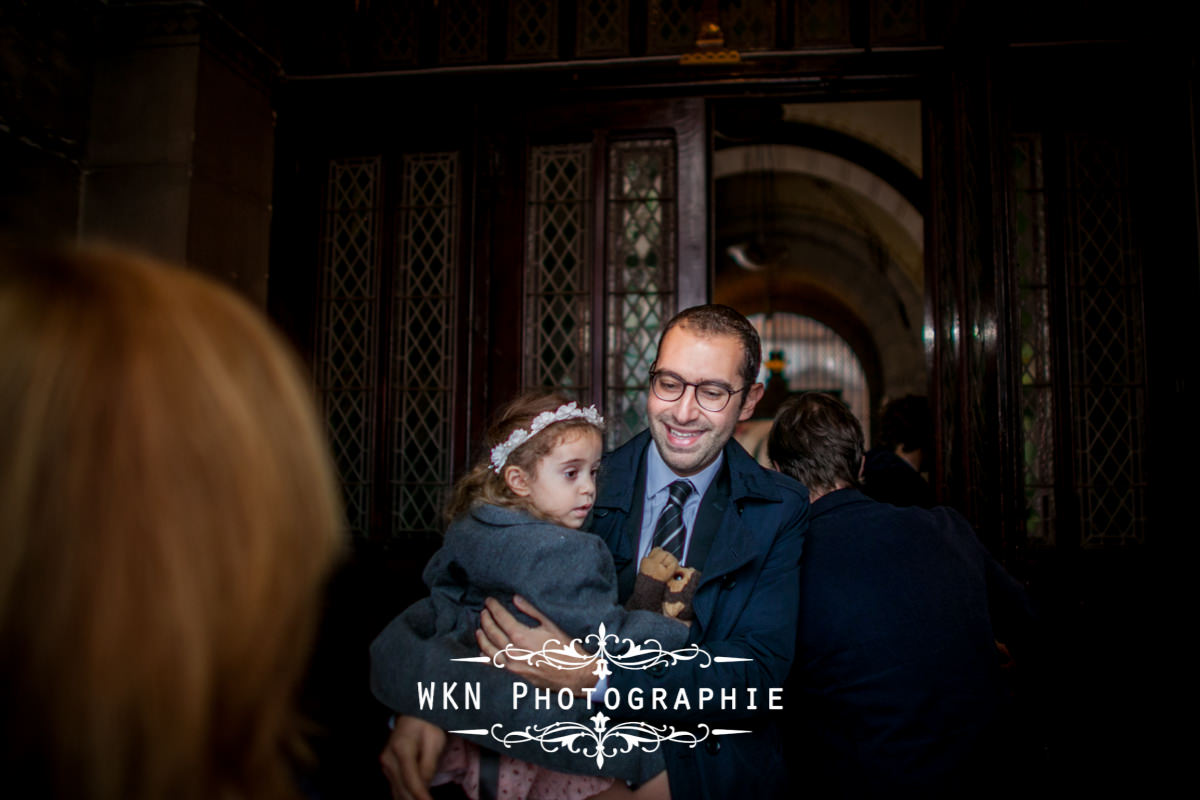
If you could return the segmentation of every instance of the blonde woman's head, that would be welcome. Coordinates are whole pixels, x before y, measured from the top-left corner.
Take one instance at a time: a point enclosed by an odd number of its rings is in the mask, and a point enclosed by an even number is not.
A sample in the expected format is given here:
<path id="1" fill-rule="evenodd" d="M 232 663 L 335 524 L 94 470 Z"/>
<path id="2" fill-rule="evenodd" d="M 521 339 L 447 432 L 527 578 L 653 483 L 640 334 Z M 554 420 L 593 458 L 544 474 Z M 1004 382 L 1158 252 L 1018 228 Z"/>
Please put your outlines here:
<path id="1" fill-rule="evenodd" d="M 237 295 L 196 274 L 111 249 L 73 252 L 0 252 L 0 612 L 0 689 L 6 783 L 28 781 L 38 795 L 83 798 L 275 797 L 291 793 L 286 754 L 298 744 L 293 694 L 308 660 L 321 587 L 342 545 L 340 508 L 327 450 L 302 373 L 288 348 L 258 313 Z"/>

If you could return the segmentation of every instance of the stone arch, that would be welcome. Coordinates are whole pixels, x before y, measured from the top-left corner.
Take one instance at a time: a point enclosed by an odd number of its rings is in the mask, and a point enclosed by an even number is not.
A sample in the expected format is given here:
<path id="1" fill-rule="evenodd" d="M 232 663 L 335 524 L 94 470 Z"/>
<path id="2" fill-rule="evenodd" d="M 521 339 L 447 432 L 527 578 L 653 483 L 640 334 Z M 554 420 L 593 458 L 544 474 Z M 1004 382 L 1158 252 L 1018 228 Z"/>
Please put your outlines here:
<path id="1" fill-rule="evenodd" d="M 714 155 L 717 267 L 713 298 L 751 314 L 758 311 L 790 311 L 812 317 L 834 329 L 856 352 L 868 377 L 873 410 L 886 398 L 927 392 L 926 367 L 922 331 L 924 312 L 923 218 L 913 204 L 892 186 L 856 164 L 828 153 L 787 145 L 727 148 Z M 764 264 L 740 263 L 729 254 L 731 246 L 748 241 L 760 242 Z"/>

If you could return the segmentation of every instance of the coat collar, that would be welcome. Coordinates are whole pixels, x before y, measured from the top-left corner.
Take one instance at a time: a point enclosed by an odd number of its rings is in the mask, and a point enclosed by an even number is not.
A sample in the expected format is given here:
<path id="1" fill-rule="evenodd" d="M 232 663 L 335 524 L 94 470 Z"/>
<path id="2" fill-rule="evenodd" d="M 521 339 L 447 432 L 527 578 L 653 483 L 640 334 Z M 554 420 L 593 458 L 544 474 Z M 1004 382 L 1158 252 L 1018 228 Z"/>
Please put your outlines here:
<path id="1" fill-rule="evenodd" d="M 831 513 L 840 508 L 850 504 L 875 502 L 855 488 L 844 488 L 829 493 L 816 500 L 811 506 L 810 519 L 814 519 L 825 514 Z"/>
<path id="2" fill-rule="evenodd" d="M 603 462 L 596 507 L 616 508 L 628 513 L 632 504 L 636 488 L 633 480 L 621 480 L 620 476 L 637 474 L 638 467 L 652 441 L 649 430 L 645 430 L 616 450 L 606 455 Z M 782 498 L 771 477 L 732 437 L 723 449 L 730 479 L 730 499 L 735 502 L 746 499 L 780 502 Z"/>
<path id="3" fill-rule="evenodd" d="M 549 525 L 556 524 L 536 517 L 522 509 L 506 507 L 483 503 L 480 503 L 472 507 L 468 513 L 473 518 L 488 525 L 504 527 L 534 523 Z"/>

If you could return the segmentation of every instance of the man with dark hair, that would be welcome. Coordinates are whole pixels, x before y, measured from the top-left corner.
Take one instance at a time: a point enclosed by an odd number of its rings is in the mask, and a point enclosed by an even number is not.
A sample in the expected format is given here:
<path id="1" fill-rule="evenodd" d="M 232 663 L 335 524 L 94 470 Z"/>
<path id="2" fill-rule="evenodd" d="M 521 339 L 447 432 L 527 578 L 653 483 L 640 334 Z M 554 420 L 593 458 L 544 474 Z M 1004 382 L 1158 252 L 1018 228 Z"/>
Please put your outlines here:
<path id="1" fill-rule="evenodd" d="M 709 305 L 685 309 L 666 324 L 650 374 L 646 413 L 649 428 L 604 458 L 589 530 L 603 540 L 613 555 L 621 603 L 632 594 L 641 560 L 659 546 L 702 575 L 692 600 L 693 620 L 690 639 L 713 658 L 683 660 L 668 668 L 616 669 L 598 679 L 621 697 L 671 697 L 672 705 L 637 708 L 626 702 L 611 715 L 690 730 L 706 724 L 729 730 L 730 735 L 710 736 L 697 748 L 668 742 L 661 745 L 672 798 L 776 797 L 784 795 L 786 774 L 777 727 L 764 715 L 770 690 L 783 686 L 794 654 L 800 555 L 808 519 L 808 491 L 790 478 L 761 467 L 731 437 L 738 422 L 749 419 L 765 388 L 756 379 L 762 352 L 757 332 L 745 317 L 727 306 Z M 396 797 L 423 797 L 446 735 L 418 719 L 406 717 L 399 722 L 381 759 Z M 513 603 L 539 625 L 527 626 L 489 597 L 476 638 L 484 655 L 492 656 L 510 644 L 535 652 L 549 640 L 570 641 L 552 620 L 522 600 Z M 536 685 L 595 696 L 596 676 L 591 670 L 566 670 L 509 659 L 505 668 Z M 759 699 L 716 707 L 676 701 L 728 690 Z M 445 663 L 427 653 L 413 653 L 413 659 L 426 658 L 432 671 Z"/>
<path id="2" fill-rule="evenodd" d="M 761 361 L 761 346 L 759 334 L 747 318 L 731 307 L 718 304 L 708 304 L 684 309 L 669 320 L 660 335 L 659 352 L 668 335 L 675 327 L 684 327 L 701 337 L 725 336 L 734 338 L 741 344 L 740 376 L 747 386 L 755 386 Z M 759 396 L 762 390 L 759 386 Z"/>
<path id="3" fill-rule="evenodd" d="M 813 504 L 802 570 L 797 654 L 787 693 L 793 708 L 792 753 L 796 782 L 820 797 L 904 797 L 979 796 L 1002 779 L 1002 770 L 988 771 L 1006 715 L 1007 696 L 996 639 L 1006 641 L 1027 627 L 1033 616 L 1022 588 L 990 557 L 965 519 L 951 509 L 898 508 L 871 500 L 855 488 L 864 439 L 857 419 L 843 403 L 828 395 L 812 393 L 794 397 L 783 405 L 769 439 L 769 455 L 779 469 L 806 484 Z"/>
<path id="4" fill-rule="evenodd" d="M 934 491 L 921 472 L 928 471 L 927 460 L 932 444 L 932 421 L 927 400 L 924 396 L 908 395 L 889 402 L 885 405 L 881 416 L 879 445 L 867 453 L 863 471 L 864 493 L 876 500 L 898 506 L 917 506 L 931 509 L 935 503 Z"/>

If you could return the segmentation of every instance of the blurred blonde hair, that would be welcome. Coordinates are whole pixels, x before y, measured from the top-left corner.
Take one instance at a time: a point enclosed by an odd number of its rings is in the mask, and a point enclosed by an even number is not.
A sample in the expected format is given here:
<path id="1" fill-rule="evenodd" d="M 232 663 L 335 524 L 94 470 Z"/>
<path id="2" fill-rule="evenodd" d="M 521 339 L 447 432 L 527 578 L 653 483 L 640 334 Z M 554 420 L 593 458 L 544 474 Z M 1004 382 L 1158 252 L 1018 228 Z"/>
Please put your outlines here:
<path id="1" fill-rule="evenodd" d="M 22 796 L 122 799 L 295 796 L 289 760 L 302 749 L 293 695 L 307 665 L 324 581 L 342 547 L 341 512 L 328 452 L 301 370 L 286 345 L 252 307 L 231 292 L 196 274 L 114 250 L 46 253 L 0 252 L 0 605 L 0 686 L 5 786 Z"/>

